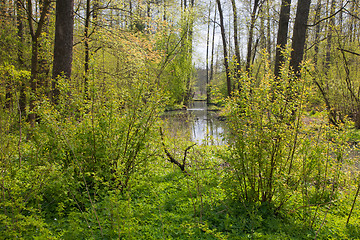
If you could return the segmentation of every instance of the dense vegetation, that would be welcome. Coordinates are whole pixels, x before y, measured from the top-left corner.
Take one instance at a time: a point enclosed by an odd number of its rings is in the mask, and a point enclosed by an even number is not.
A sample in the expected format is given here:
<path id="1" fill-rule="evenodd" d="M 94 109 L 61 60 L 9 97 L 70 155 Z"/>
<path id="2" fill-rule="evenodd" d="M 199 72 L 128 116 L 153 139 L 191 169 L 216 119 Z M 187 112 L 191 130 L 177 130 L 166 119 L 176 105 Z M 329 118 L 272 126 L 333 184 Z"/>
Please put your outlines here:
<path id="1" fill-rule="evenodd" d="M 358 63 L 359 47 L 359 5 L 354 1 L 319 1 L 311 6 L 309 1 L 298 1 L 299 6 L 309 5 L 309 16 L 294 13 L 305 11 L 287 1 L 213 1 L 205 2 L 190 0 L 128 1 L 66 1 L 74 13 L 73 32 L 69 38 L 74 44 L 58 48 L 56 39 L 61 35 L 58 16 L 69 12 L 59 10 L 62 6 L 47 0 L 5 0 L 0 3 L 0 239 L 360 239 L 360 221 L 358 161 L 359 153 L 357 146 L 360 135 Z M 229 130 L 224 145 L 216 146 L 196 144 L 182 131 L 175 129 L 161 116 L 164 111 L 187 107 L 196 91 L 197 98 L 203 98 L 219 108 Z M 197 79 L 193 58 L 196 32 L 207 28 L 207 68 L 202 70 L 203 82 Z M 285 16 L 288 5 L 290 21 L 289 33 L 299 31 L 307 42 L 282 42 L 276 41 L 279 19 Z M 220 11 L 222 19 L 219 23 L 223 45 L 216 46 L 215 32 Z M 71 68 L 63 67 L 63 59 Z"/>

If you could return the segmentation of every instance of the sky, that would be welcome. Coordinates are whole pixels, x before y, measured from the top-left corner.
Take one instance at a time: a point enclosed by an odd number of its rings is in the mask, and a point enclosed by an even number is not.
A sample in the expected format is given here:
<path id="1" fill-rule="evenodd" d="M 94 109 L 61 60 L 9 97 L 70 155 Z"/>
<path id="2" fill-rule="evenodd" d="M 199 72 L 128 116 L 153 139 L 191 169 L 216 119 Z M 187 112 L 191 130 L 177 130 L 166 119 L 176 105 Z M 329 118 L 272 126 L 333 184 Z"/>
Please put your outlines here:
<path id="1" fill-rule="evenodd" d="M 208 24 L 208 13 L 210 5 L 211 7 L 211 17 L 210 21 L 214 21 L 214 15 L 216 7 L 215 4 L 215 0 L 201 0 L 198 2 L 200 11 L 199 15 L 201 15 L 197 18 L 195 31 L 193 42 L 193 56 L 194 66 L 199 67 L 206 68 L 206 52 Z M 222 1 L 223 5 L 222 5 L 224 16 L 225 25 L 230 26 L 228 21 L 232 21 L 232 9 L 229 1 Z M 220 47 L 222 52 L 222 41 L 219 23 L 219 17 L 217 16 L 216 24 L 215 37 L 215 52 Z M 213 22 L 210 27 L 209 56 L 211 53 L 212 36 L 213 26 Z M 241 5 L 239 1 L 238 2 L 239 6 L 238 7 L 239 13 L 241 10 Z M 229 36 L 227 36 L 227 42 L 234 40 L 229 38 Z M 238 17 L 241 19 L 245 15 Z M 240 35 L 241 33 L 241 29 L 239 29 Z M 240 44 L 245 44 L 244 41 Z M 239 41 L 245 40 L 243 39 Z"/>

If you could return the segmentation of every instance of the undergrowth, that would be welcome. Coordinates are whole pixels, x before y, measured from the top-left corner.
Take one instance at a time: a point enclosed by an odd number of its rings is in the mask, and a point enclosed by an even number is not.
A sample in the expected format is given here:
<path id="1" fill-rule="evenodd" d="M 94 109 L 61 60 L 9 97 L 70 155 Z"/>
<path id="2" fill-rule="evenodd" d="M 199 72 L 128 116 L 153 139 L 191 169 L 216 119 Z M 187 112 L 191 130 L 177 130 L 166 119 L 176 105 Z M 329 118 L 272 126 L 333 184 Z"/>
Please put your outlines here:
<path id="1" fill-rule="evenodd" d="M 62 95 L 58 106 L 51 105 L 45 97 L 38 101 L 36 107 L 37 122 L 29 124 L 16 107 L 0 110 L 0 238 L 5 239 L 279 239 L 360 239 L 360 207 L 356 197 L 359 182 L 356 164 L 357 156 L 350 153 L 356 146 L 349 147 L 359 133 L 354 130 L 349 133 L 349 122 L 335 127 L 321 121 L 313 121 L 311 126 L 305 125 L 303 120 L 307 94 L 307 79 L 298 79 L 290 72 L 283 70 L 282 82 L 265 73 L 261 82 L 254 82 L 250 75 L 242 75 L 241 83 L 248 91 L 239 92 L 227 101 L 226 112 L 230 135 L 222 146 L 195 145 L 186 138 L 161 128 L 167 125 L 159 117 L 167 100 L 166 94 L 160 90 L 148 69 L 144 69 L 125 81 L 100 83 L 94 78 L 89 86 L 90 95 L 85 98 L 81 92 L 72 91 L 71 83 L 59 80 Z M 265 63 L 263 73 L 269 72 Z"/>

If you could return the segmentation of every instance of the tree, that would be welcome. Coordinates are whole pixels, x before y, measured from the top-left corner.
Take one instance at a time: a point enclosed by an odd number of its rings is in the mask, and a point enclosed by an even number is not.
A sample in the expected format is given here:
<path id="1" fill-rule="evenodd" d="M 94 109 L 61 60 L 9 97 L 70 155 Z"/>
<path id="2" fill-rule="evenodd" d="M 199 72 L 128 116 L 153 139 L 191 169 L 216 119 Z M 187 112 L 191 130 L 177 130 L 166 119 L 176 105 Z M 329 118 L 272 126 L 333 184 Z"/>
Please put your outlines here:
<path id="1" fill-rule="evenodd" d="M 190 0 L 189 5 L 187 4 L 187 0 L 184 0 L 184 9 L 183 13 L 185 18 L 186 23 L 185 25 L 184 34 L 186 34 L 185 43 L 183 46 L 185 51 L 184 53 L 189 56 L 185 57 L 188 59 L 190 65 L 192 65 L 192 58 L 193 50 L 192 52 L 193 44 L 193 39 L 194 17 L 194 0 Z M 185 81 L 186 81 L 186 85 L 184 99 L 183 101 L 184 105 L 188 105 L 189 102 L 191 97 L 191 90 L 192 92 L 191 85 L 192 71 L 190 71 L 190 73 L 187 77 Z"/>
<path id="2" fill-rule="evenodd" d="M 218 8 L 220 20 L 221 35 L 222 37 L 223 46 L 224 64 L 226 73 L 227 85 L 227 93 L 229 97 L 231 94 L 231 81 L 229 69 L 228 55 L 227 48 L 227 44 L 225 32 L 224 20 L 222 8 L 220 0 L 216 0 Z"/>
<path id="3" fill-rule="evenodd" d="M 59 90 L 57 86 L 57 78 L 63 74 L 67 78 L 71 77 L 73 38 L 74 13 L 73 10 L 74 4 L 74 0 L 56 0 L 56 12 L 55 35 L 54 55 L 53 72 L 52 95 L 52 101 L 55 105 L 57 103 L 59 95 Z"/>
<path id="4" fill-rule="evenodd" d="M 325 72 L 328 70 L 331 59 L 332 40 L 333 38 L 333 30 L 335 26 L 335 19 L 333 15 L 334 15 L 335 11 L 335 0 L 331 0 L 330 9 L 330 18 L 328 23 L 327 38 L 327 43 L 325 60 L 325 64 L 324 68 Z"/>
<path id="5" fill-rule="evenodd" d="M 212 2 L 210 0 L 208 16 L 207 21 L 207 31 L 206 48 L 206 84 L 207 82 L 206 91 L 206 96 L 207 104 L 211 103 L 210 102 L 210 88 L 209 83 L 210 85 L 209 72 L 209 52 L 210 34 L 210 19 L 212 6 Z"/>
<path id="6" fill-rule="evenodd" d="M 320 19 L 321 5 L 321 0 L 317 0 L 317 2 L 315 12 L 315 16 L 314 23 L 316 26 L 315 25 L 314 48 L 315 53 L 314 56 L 314 62 L 316 68 L 317 66 L 317 62 L 319 50 L 319 46 L 320 32 L 320 23 L 318 23 Z"/>
<path id="7" fill-rule="evenodd" d="M 252 58 L 253 50 L 253 38 L 255 26 L 256 19 L 258 14 L 258 10 L 259 10 L 263 2 L 259 0 L 255 0 L 254 2 L 253 9 L 251 15 L 249 30 L 248 40 L 247 49 L 247 54 L 246 65 L 245 69 L 248 73 L 250 71 L 250 67 Z"/>
<path id="8" fill-rule="evenodd" d="M 267 0 L 267 30 L 266 28 L 267 34 L 266 32 L 267 38 L 267 50 L 269 55 L 269 59 L 271 62 L 272 50 L 271 31 L 272 25 L 272 16 L 270 15 L 270 11 L 271 7 L 270 4 L 270 0 Z"/>
<path id="9" fill-rule="evenodd" d="M 307 24 L 309 13 L 310 8 L 311 0 L 299 0 L 298 2 L 296 16 L 294 26 L 292 41 L 292 46 L 293 52 L 292 50 L 291 55 L 290 66 L 293 68 L 294 72 L 298 74 L 300 70 L 300 64 L 303 59 L 304 50 L 306 37 Z"/>
<path id="10" fill-rule="evenodd" d="M 215 10 L 213 24 L 212 41 L 211 50 L 211 54 L 210 67 L 210 71 L 209 82 L 211 82 L 213 78 L 214 72 L 214 59 L 215 43 L 215 37 L 216 23 L 217 16 L 216 5 L 215 6 Z"/>
<path id="11" fill-rule="evenodd" d="M 33 95 L 30 99 L 30 104 L 29 109 L 30 111 L 29 120 L 32 125 L 35 121 L 36 115 L 33 111 L 35 106 L 35 97 L 37 93 L 37 84 L 39 68 L 39 42 L 40 38 L 46 19 L 51 2 L 50 0 L 44 0 L 42 4 L 40 14 L 40 18 L 37 22 L 37 26 L 36 30 L 34 27 L 35 17 L 34 19 L 32 0 L 27 0 L 27 10 L 29 27 L 31 38 L 32 51 L 31 58 L 31 72 L 30 85 L 31 91 Z"/>
<path id="12" fill-rule="evenodd" d="M 85 50 L 84 69 L 84 89 L 85 97 L 88 97 L 88 76 L 90 57 L 89 38 L 90 19 L 91 13 L 91 7 L 90 0 L 87 0 L 86 3 L 85 23 L 84 34 L 84 44 Z"/>
<path id="13" fill-rule="evenodd" d="M 284 57 L 282 53 L 283 49 L 284 50 L 287 43 L 288 33 L 288 29 L 290 14 L 291 0 L 282 0 L 280 14 L 279 21 L 279 25 L 277 37 L 276 51 L 275 62 L 275 68 L 274 73 L 277 78 L 279 75 L 280 67 L 281 65 L 284 61 Z"/>
<path id="14" fill-rule="evenodd" d="M 238 24 L 237 20 L 238 20 L 236 3 L 235 0 L 231 0 L 233 12 L 233 21 L 234 37 L 234 41 L 235 53 L 237 64 L 235 76 L 238 78 L 239 76 L 239 72 L 241 71 L 240 60 L 240 54 L 238 36 Z"/>
<path id="15" fill-rule="evenodd" d="M 24 45 L 25 41 L 24 34 L 24 26 L 23 21 L 24 13 L 21 0 L 17 0 L 16 2 L 17 18 L 16 17 L 17 23 L 17 27 L 18 47 L 18 54 L 17 52 L 18 58 L 18 63 L 20 67 L 24 67 Z M 20 85 L 19 92 L 20 90 L 19 97 L 19 111 L 21 112 L 25 112 L 26 106 L 25 82 L 21 82 Z"/>
<path id="16" fill-rule="evenodd" d="M 23 48 L 24 42 L 24 33 L 23 18 L 24 12 L 23 14 L 22 4 L 21 0 L 16 0 L 16 4 L 17 16 L 16 15 L 17 27 L 18 45 L 18 62 L 21 67 L 24 63 L 24 58 L 23 54 L 24 50 Z"/>

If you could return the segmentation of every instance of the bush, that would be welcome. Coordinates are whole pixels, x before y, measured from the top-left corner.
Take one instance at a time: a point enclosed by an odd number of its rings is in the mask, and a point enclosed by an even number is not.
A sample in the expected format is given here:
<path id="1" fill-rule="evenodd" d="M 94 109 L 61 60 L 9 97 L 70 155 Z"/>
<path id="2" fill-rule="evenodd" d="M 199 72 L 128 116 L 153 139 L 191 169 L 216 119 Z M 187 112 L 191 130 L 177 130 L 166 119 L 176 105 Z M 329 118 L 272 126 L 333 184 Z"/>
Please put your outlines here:
<path id="1" fill-rule="evenodd" d="M 242 203 L 261 206 L 266 204 L 275 214 L 286 207 L 290 207 L 305 220 L 313 221 L 312 217 L 318 209 L 313 206 L 330 205 L 336 198 L 336 194 L 341 182 L 340 178 L 343 161 L 344 149 L 339 143 L 345 143 L 341 137 L 345 133 L 326 125 L 321 125 L 317 132 L 308 131 L 303 124 L 305 101 L 310 84 L 304 71 L 299 79 L 284 65 L 280 78 L 276 78 L 272 75 L 269 63 L 265 63 L 259 75 L 264 76 L 260 79 L 255 79 L 244 73 L 241 78 L 242 90 L 238 92 L 228 101 L 226 109 L 229 124 L 231 131 L 229 138 L 230 152 L 223 156 L 230 166 L 227 177 L 226 187 L 230 198 Z"/>

